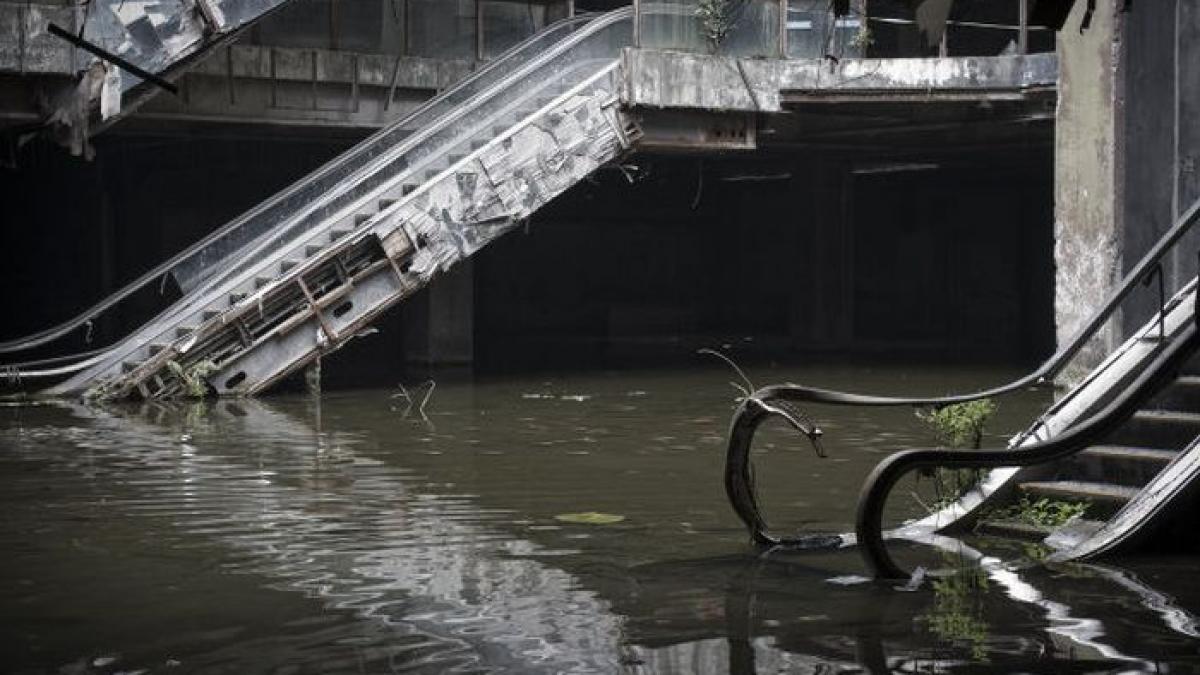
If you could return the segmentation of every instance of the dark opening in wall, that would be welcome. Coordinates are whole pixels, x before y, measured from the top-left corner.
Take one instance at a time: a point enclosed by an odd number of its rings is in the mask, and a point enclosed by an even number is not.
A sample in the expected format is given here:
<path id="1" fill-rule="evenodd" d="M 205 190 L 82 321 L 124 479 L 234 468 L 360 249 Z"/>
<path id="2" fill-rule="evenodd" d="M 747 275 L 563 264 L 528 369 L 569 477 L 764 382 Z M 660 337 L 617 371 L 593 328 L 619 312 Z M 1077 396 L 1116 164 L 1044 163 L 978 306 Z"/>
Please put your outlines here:
<path id="1" fill-rule="evenodd" d="M 604 172 L 595 182 L 577 187 L 535 217 L 527 233 L 508 236 L 476 258 L 476 366 L 487 371 L 570 365 L 594 366 L 688 360 L 699 347 L 736 343 L 742 351 L 781 358 L 812 351 L 852 353 L 885 352 L 904 359 L 919 355 L 1023 363 L 1045 355 L 1052 347 L 1052 206 L 1049 156 L 1037 151 L 1020 163 L 990 163 L 987 157 L 939 170 L 857 175 L 855 160 L 760 156 L 726 160 L 659 157 L 635 157 L 641 176 L 632 186 L 618 171 Z"/>

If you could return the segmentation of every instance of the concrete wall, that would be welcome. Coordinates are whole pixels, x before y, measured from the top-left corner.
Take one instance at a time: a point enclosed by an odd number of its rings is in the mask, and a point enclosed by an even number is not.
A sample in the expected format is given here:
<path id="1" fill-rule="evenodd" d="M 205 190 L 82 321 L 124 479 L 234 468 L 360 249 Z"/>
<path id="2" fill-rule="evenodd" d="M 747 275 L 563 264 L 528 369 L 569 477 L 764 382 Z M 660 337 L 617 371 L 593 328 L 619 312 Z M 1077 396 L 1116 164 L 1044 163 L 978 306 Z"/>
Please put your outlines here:
<path id="1" fill-rule="evenodd" d="M 1060 345 L 1094 311 L 1126 272 L 1132 268 L 1200 194 L 1200 173 L 1195 166 L 1200 153 L 1200 132 L 1194 122 L 1200 114 L 1200 9 L 1192 1 L 1174 0 L 1150 7 L 1138 5 L 1126 13 L 1119 9 L 1126 3 L 1099 0 L 1091 27 L 1082 34 L 1077 30 L 1085 4 L 1079 3 L 1059 37 L 1060 80 L 1056 146 L 1055 195 L 1056 329 Z M 1155 285 L 1135 291 L 1119 317 L 1080 363 L 1093 362 L 1123 334 L 1146 321 L 1159 304 Z M 1200 247 L 1200 234 L 1193 234 L 1163 260 L 1168 294 L 1196 273 L 1196 255 Z"/>

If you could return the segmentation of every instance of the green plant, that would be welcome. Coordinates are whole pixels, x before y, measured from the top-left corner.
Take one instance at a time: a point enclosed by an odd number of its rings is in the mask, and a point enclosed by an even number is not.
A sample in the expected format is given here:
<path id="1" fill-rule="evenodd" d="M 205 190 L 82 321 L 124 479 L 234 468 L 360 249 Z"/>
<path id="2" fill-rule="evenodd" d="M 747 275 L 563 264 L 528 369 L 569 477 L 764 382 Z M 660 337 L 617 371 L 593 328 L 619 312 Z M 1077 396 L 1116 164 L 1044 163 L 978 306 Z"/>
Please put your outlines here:
<path id="1" fill-rule="evenodd" d="M 856 49 L 864 50 L 874 44 L 874 35 L 865 21 L 863 21 L 859 29 L 849 41 L 849 46 Z"/>
<path id="2" fill-rule="evenodd" d="M 169 360 L 166 365 L 182 382 L 187 396 L 195 398 L 205 398 L 210 392 L 210 387 L 207 381 L 207 377 L 216 372 L 217 368 L 210 360 L 201 361 L 187 368 L 173 360 Z"/>
<path id="3" fill-rule="evenodd" d="M 694 13 L 701 23 L 701 31 L 713 51 L 723 42 L 736 23 L 734 7 L 736 0 L 699 0 Z"/>
<path id="4" fill-rule="evenodd" d="M 995 412 L 997 407 L 991 399 L 982 399 L 916 412 L 917 417 L 929 425 L 939 443 L 952 447 L 977 449 L 981 446 L 985 427 L 988 421 Z"/>
<path id="5" fill-rule="evenodd" d="M 1075 502 L 1055 500 L 1047 498 L 1033 500 L 1024 495 L 1018 502 L 1005 508 L 994 511 L 990 514 L 990 518 L 1015 521 L 1037 526 L 1053 528 L 1061 526 L 1076 518 L 1084 516 L 1090 507 L 1090 502 L 1086 501 Z"/>
<path id="6" fill-rule="evenodd" d="M 989 399 L 983 399 L 926 410 L 918 410 L 915 415 L 928 425 L 939 444 L 950 447 L 978 449 L 981 445 L 986 424 L 996 410 L 996 404 Z M 941 509 L 960 498 L 962 494 L 976 485 L 982 479 L 983 471 L 976 469 L 950 469 L 939 468 L 926 475 L 932 477 L 935 496 L 929 510 Z"/>

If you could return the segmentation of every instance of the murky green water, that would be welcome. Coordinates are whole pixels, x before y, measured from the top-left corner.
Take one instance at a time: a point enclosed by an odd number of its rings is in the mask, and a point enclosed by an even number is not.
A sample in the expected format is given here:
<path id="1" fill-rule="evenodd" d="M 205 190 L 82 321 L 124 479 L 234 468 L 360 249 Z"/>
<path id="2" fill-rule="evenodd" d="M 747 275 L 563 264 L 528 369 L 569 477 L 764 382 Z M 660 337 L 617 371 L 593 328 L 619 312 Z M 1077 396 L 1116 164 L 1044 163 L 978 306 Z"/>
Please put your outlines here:
<path id="1" fill-rule="evenodd" d="M 1200 669 L 1199 588 L 1190 559 L 1147 560 L 1121 567 L 972 568 L 912 592 L 853 579 L 864 572 L 855 551 L 762 555 L 750 547 L 720 488 L 724 437 L 734 394 L 725 371 L 714 368 L 683 372 L 638 372 L 436 387 L 422 420 L 389 390 L 328 394 L 318 402 L 303 397 L 173 406 L 93 407 L 66 404 L 0 408 L 0 672 L 404 673 L 626 673 L 1041 672 L 1188 672 Z M 831 456 L 823 461 L 784 429 L 769 429 L 759 447 L 759 480 L 773 525 L 849 530 L 860 480 L 881 456 L 900 447 L 928 444 L 928 434 L 907 410 L 819 409 Z M 941 393 L 1004 381 L 1014 372 L 942 368 L 757 371 L 762 382 L 792 379 L 869 391 Z M 1004 400 L 992 430 L 997 443 L 1045 405 L 1044 393 Z M 603 525 L 564 523 L 555 516 L 578 511 L 620 515 L 623 521 Z M 942 552 L 928 557 L 951 568 L 961 556 Z"/>

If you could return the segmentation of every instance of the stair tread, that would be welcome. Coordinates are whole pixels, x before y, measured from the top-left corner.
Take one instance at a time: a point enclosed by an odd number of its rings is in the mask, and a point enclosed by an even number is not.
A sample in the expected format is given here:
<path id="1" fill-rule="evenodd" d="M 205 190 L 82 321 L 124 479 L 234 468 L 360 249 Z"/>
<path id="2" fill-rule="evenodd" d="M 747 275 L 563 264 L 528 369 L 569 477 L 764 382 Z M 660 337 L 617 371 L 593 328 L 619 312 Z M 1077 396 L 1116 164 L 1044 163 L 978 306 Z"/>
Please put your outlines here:
<path id="1" fill-rule="evenodd" d="M 1052 533 L 1053 529 L 1043 526 L 1016 520 L 1002 519 L 979 520 L 975 527 L 975 532 L 979 534 L 1016 539 L 1039 541 Z"/>
<path id="2" fill-rule="evenodd" d="M 1174 422 L 1200 425 L 1200 413 L 1169 410 L 1151 409 L 1153 410 L 1141 410 L 1134 414 L 1134 418 L 1140 421 L 1151 422 Z"/>
<path id="3" fill-rule="evenodd" d="M 1134 498 L 1139 492 L 1139 488 L 1104 483 L 1072 480 L 1059 480 L 1055 481 L 1032 481 L 1019 484 L 1021 490 L 1032 493 L 1110 501 L 1128 501 Z"/>
<path id="4" fill-rule="evenodd" d="M 1116 445 L 1100 445 L 1088 448 L 1080 454 L 1095 457 L 1124 459 L 1154 462 L 1170 462 L 1178 456 L 1178 452 L 1174 450 L 1157 448 Z"/>

